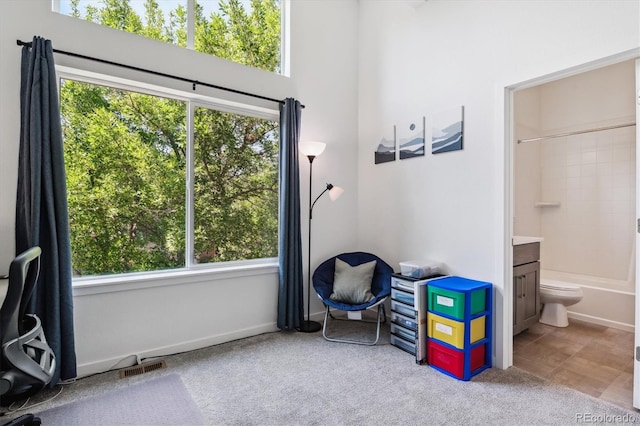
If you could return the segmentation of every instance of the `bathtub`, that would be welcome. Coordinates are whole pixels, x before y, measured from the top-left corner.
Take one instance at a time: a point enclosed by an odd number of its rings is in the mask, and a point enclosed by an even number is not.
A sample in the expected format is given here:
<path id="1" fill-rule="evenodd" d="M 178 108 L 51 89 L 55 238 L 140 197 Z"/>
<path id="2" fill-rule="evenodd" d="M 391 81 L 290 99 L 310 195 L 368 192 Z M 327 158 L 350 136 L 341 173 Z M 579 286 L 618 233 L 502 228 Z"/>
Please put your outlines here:
<path id="1" fill-rule="evenodd" d="M 541 273 L 541 279 L 545 279 L 570 283 L 578 285 L 582 288 L 583 298 L 580 302 L 567 308 L 569 318 L 581 320 L 627 331 L 634 331 L 635 317 L 635 281 L 628 281 L 611 279 L 543 269 Z"/>

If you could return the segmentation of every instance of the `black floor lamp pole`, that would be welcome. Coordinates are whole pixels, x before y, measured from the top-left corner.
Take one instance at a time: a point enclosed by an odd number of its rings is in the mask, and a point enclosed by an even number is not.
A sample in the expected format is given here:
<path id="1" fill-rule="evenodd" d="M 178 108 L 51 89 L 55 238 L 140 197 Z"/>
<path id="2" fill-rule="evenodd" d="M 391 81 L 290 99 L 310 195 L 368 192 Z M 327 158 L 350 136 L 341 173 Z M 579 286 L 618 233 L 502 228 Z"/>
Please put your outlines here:
<path id="1" fill-rule="evenodd" d="M 313 204 L 312 203 L 312 164 L 315 156 L 311 155 L 307 155 L 310 163 L 309 182 L 309 203 L 308 238 L 308 250 L 307 254 L 308 260 L 307 283 L 307 318 L 303 322 L 298 330 L 302 332 L 318 332 L 321 328 L 321 323 L 310 320 L 310 309 L 311 265 L 310 261 L 311 257 L 311 225 Z"/>

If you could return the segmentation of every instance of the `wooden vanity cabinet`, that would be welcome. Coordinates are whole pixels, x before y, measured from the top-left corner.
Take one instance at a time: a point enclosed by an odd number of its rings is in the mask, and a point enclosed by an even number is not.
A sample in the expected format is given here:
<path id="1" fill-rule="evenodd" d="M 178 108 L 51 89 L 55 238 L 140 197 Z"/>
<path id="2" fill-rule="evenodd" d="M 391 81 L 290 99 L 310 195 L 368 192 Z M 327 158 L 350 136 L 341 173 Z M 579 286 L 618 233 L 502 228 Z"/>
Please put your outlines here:
<path id="1" fill-rule="evenodd" d="M 513 334 L 516 335 L 538 322 L 540 313 L 540 264 L 539 260 L 540 256 L 540 242 L 512 246 L 513 248 Z"/>

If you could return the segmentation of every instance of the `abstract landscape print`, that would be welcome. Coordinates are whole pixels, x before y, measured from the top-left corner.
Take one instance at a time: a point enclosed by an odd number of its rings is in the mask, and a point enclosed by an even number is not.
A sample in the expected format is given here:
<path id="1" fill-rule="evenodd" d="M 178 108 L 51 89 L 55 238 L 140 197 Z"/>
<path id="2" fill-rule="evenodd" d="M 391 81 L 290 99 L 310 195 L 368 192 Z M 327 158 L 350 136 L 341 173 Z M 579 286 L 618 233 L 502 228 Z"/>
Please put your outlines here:
<path id="1" fill-rule="evenodd" d="M 393 126 L 393 132 L 382 137 L 380 141 L 374 155 L 374 163 L 379 164 L 394 161 L 396 160 L 396 126 Z"/>
<path id="2" fill-rule="evenodd" d="M 402 124 L 399 128 L 400 135 L 399 136 L 400 159 L 407 159 L 425 155 L 425 118 L 424 116 L 417 120 Z"/>
<path id="3" fill-rule="evenodd" d="M 435 154 L 463 149 L 463 137 L 464 107 L 460 106 L 434 115 L 432 129 L 432 154 Z"/>

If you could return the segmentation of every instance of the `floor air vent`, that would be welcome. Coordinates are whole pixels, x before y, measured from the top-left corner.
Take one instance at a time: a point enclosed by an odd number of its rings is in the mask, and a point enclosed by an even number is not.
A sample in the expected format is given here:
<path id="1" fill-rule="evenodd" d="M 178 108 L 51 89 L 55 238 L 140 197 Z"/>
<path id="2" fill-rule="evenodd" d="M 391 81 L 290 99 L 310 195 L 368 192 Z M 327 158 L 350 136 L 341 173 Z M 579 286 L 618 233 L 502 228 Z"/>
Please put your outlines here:
<path id="1" fill-rule="evenodd" d="M 166 362 L 163 360 L 151 362 L 143 363 L 138 365 L 125 368 L 119 371 L 120 379 L 134 376 L 157 370 L 166 368 Z"/>

